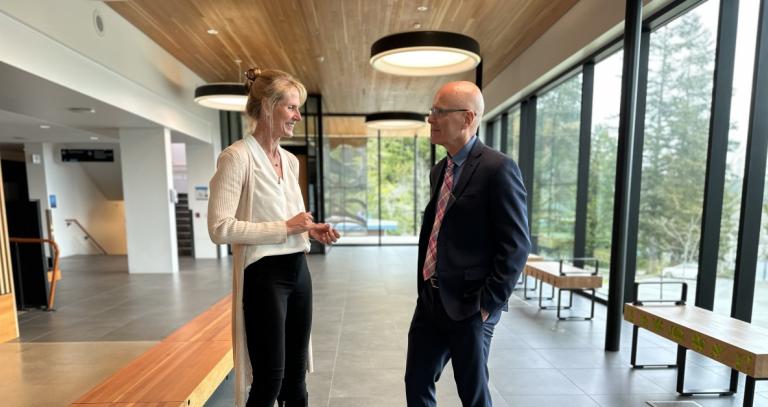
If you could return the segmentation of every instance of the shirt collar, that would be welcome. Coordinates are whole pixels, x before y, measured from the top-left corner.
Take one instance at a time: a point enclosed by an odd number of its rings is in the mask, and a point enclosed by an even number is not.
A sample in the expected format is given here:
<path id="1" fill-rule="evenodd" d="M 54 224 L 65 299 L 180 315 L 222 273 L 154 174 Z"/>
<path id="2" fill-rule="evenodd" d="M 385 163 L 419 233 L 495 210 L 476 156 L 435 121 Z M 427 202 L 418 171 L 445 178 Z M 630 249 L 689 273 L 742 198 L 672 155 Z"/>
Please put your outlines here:
<path id="1" fill-rule="evenodd" d="M 449 158 L 453 161 L 456 167 L 460 167 L 466 160 L 469 154 L 477 140 L 477 136 L 473 135 L 459 152 L 455 156 L 451 156 L 448 154 Z"/>

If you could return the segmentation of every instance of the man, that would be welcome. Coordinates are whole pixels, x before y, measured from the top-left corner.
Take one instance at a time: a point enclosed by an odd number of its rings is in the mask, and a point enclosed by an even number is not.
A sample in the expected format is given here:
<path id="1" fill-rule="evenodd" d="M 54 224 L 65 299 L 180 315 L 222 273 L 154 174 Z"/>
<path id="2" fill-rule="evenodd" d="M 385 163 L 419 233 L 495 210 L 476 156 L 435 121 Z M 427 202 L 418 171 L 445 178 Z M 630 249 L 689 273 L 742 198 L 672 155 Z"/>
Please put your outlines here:
<path id="1" fill-rule="evenodd" d="M 431 142 L 446 147 L 449 155 L 434 166 L 430 174 L 431 198 L 425 210 L 419 241 L 418 272 L 418 298 L 409 333 L 405 382 L 408 407 L 436 407 L 435 384 L 447 362 L 451 359 L 458 392 L 464 407 L 481 407 L 492 406 L 488 386 L 487 361 L 493 330 L 521 272 L 530 248 L 526 210 L 526 195 L 518 167 L 509 157 L 486 146 L 475 136 L 484 110 L 484 102 L 480 89 L 470 82 L 452 82 L 443 86 L 435 96 L 428 120 L 431 126 Z"/>

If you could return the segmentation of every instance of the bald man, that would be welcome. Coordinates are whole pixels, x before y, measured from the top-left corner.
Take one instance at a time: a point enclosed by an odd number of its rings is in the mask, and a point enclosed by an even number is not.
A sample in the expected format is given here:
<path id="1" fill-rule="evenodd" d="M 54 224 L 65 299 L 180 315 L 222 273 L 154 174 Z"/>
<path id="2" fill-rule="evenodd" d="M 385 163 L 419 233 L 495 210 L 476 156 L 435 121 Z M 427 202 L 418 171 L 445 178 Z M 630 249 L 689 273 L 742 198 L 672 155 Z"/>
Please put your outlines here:
<path id="1" fill-rule="evenodd" d="M 431 198 L 425 209 L 419 241 L 418 272 L 418 298 L 409 333 L 405 381 L 408 407 L 436 407 L 435 384 L 448 361 L 452 362 L 458 392 L 464 407 L 486 407 L 492 405 L 488 387 L 487 362 L 493 330 L 523 269 L 530 247 L 527 221 L 526 194 L 518 167 L 511 158 L 484 145 L 476 135 L 484 109 L 484 102 L 480 89 L 471 82 L 452 82 L 443 86 L 435 96 L 428 120 L 431 126 L 431 142 L 445 147 L 449 155 L 433 167 L 430 174 Z"/>

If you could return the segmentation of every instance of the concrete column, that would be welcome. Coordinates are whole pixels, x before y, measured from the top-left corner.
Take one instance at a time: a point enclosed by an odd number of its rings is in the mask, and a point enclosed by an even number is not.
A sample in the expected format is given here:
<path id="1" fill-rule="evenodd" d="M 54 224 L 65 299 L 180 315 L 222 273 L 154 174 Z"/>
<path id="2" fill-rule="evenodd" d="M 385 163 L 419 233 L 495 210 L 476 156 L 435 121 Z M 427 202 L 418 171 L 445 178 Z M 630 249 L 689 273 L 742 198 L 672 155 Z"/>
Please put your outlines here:
<path id="1" fill-rule="evenodd" d="M 215 159 L 214 146 L 210 144 L 186 143 L 186 160 L 189 202 L 189 207 L 193 212 L 193 225 L 195 258 L 217 258 L 217 246 L 210 239 L 207 228 L 207 211 L 209 187 L 209 182 L 215 170 Z"/>
<path id="2" fill-rule="evenodd" d="M 171 149 L 171 131 L 166 127 L 156 129 L 128 129 L 120 130 L 120 141 L 127 242 L 128 264 L 130 273 L 177 273 L 179 269 L 178 264 L 175 212 L 174 203 L 171 199 L 173 184 Z"/>

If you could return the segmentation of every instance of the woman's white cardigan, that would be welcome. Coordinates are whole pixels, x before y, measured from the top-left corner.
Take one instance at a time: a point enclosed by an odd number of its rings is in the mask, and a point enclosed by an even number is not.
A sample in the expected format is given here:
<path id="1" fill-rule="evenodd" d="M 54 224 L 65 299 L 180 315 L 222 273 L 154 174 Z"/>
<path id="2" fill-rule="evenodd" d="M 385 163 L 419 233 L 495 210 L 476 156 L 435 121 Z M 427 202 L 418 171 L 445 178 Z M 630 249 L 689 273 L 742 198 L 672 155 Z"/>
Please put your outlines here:
<path id="1" fill-rule="evenodd" d="M 235 390 L 236 406 L 243 407 L 247 398 L 247 388 L 252 380 L 252 371 L 246 343 L 242 305 L 242 289 L 247 245 L 283 244 L 287 239 L 287 232 L 285 220 L 269 222 L 251 222 L 253 211 L 254 176 L 255 162 L 247 144 L 244 140 L 239 140 L 228 147 L 221 153 L 217 161 L 217 170 L 210 182 L 210 195 L 208 207 L 208 229 L 212 241 L 217 244 L 231 244 L 234 258 L 233 265 L 232 335 L 235 377 Z M 281 148 L 280 152 L 284 163 L 287 161 L 291 176 L 298 177 L 299 161 L 294 155 Z M 311 366 L 312 357 L 310 345 L 309 361 Z"/>

